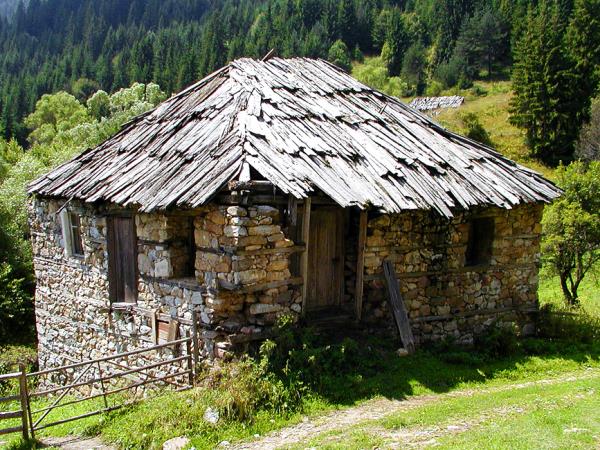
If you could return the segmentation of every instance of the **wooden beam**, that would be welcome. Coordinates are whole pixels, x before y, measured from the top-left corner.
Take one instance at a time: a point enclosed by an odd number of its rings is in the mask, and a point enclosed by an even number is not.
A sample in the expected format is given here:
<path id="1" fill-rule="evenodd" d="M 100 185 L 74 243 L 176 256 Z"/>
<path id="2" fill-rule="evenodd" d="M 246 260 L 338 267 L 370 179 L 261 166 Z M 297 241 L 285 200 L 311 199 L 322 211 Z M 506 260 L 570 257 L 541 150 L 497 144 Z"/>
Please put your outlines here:
<path id="1" fill-rule="evenodd" d="M 400 291 L 399 283 L 394 270 L 393 264 L 387 259 L 383 264 L 384 271 L 388 288 L 390 303 L 403 345 L 409 354 L 415 351 L 414 339 L 410 325 L 406 308 L 403 301 Z"/>
<path id="2" fill-rule="evenodd" d="M 308 253 L 310 233 L 311 199 L 309 196 L 304 202 L 301 238 L 305 246 L 305 250 L 301 256 L 301 274 L 303 278 L 302 297 L 302 315 L 305 315 L 306 307 L 306 301 L 308 286 Z"/>
<path id="3" fill-rule="evenodd" d="M 360 215 L 358 233 L 358 241 L 357 258 L 356 275 L 355 300 L 356 310 L 355 312 L 357 321 L 361 321 L 363 300 L 364 282 L 364 255 L 366 242 L 367 228 L 367 210 L 361 210 Z"/>
<path id="4" fill-rule="evenodd" d="M 245 181 L 237 180 L 233 180 L 228 182 L 228 186 L 229 190 L 234 191 L 246 191 L 259 190 L 268 191 L 277 188 L 270 181 L 266 180 L 249 180 Z"/>

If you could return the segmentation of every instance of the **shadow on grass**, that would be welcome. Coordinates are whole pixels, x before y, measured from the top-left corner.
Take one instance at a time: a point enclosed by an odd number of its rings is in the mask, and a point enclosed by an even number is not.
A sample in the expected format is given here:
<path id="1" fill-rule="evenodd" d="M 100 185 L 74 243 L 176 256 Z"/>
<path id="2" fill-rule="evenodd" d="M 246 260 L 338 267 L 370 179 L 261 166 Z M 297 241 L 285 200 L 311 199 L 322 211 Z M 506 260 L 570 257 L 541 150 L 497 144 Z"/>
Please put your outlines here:
<path id="1" fill-rule="evenodd" d="M 409 356 L 401 357 L 395 353 L 401 345 L 399 340 L 355 337 L 353 341 L 357 344 L 359 350 L 345 361 L 332 367 L 322 367 L 312 378 L 311 388 L 314 393 L 333 404 L 348 405 L 377 396 L 400 400 L 411 396 L 429 393 L 444 393 L 467 384 L 484 383 L 494 379 L 517 380 L 548 376 L 548 372 L 572 371 L 585 365 L 600 365 L 600 341 L 584 342 L 549 337 L 515 340 L 513 344 L 490 352 L 480 348 L 467 349 L 447 344 L 426 347 Z M 330 346 L 330 348 L 343 348 L 342 353 L 348 353 L 349 340 Z M 327 354 L 313 359 L 327 365 Z M 297 364 L 292 364 L 291 370 L 306 371 Z M 311 366 L 311 354 L 305 360 L 306 366 Z M 332 350 L 330 356 L 335 359 L 336 352 Z"/>

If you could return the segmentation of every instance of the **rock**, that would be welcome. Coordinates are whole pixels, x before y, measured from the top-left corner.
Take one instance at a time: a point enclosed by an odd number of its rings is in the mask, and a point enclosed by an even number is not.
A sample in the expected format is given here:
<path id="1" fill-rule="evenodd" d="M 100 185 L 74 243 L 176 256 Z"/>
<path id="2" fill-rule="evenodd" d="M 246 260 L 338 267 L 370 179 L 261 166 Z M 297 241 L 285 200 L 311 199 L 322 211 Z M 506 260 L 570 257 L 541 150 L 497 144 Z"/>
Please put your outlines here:
<path id="1" fill-rule="evenodd" d="M 258 282 L 262 280 L 266 277 L 267 273 L 265 270 L 259 269 L 250 270 L 242 271 L 235 273 L 235 280 L 236 284 L 249 284 Z"/>
<path id="2" fill-rule="evenodd" d="M 189 438 L 185 437 L 178 437 L 167 440 L 163 443 L 162 450 L 180 450 L 185 448 L 189 446 L 191 442 Z"/>
<path id="3" fill-rule="evenodd" d="M 272 217 L 276 217 L 280 214 L 278 209 L 271 206 L 263 205 L 259 205 L 261 206 L 257 206 L 257 214 L 260 216 Z"/>
<path id="4" fill-rule="evenodd" d="M 230 237 L 239 237 L 246 236 L 248 235 L 248 231 L 246 227 L 235 225 L 229 225 L 224 227 L 224 232 L 225 236 Z"/>
<path id="5" fill-rule="evenodd" d="M 227 214 L 231 216 L 235 216 L 244 217 L 248 214 L 245 208 L 237 206 L 231 206 L 227 208 Z"/>
<path id="6" fill-rule="evenodd" d="M 271 304 L 258 303 L 250 305 L 250 313 L 254 315 L 271 313 L 281 311 L 282 306 L 277 304 Z"/>
<path id="7" fill-rule="evenodd" d="M 207 422 L 212 424 L 216 424 L 219 420 L 220 416 L 219 411 L 210 407 L 208 407 L 205 411 L 203 417 L 203 419 Z"/>
<path id="8" fill-rule="evenodd" d="M 399 348 L 396 352 L 396 354 L 400 357 L 404 357 L 409 355 L 409 351 L 404 348 Z"/>
<path id="9" fill-rule="evenodd" d="M 276 234 L 280 232 L 280 227 L 276 225 L 260 225 L 253 227 L 248 227 L 248 234 L 251 236 L 257 235 L 262 236 L 268 236 Z"/>
<path id="10" fill-rule="evenodd" d="M 167 259 L 160 259 L 162 260 L 158 260 L 155 264 L 155 276 L 161 278 L 159 277 L 167 278 L 172 276 L 173 272 L 171 264 L 169 260 Z"/>
<path id="11" fill-rule="evenodd" d="M 532 323 L 528 323 L 523 326 L 522 331 L 522 336 L 524 337 L 528 337 L 535 336 L 536 332 L 536 328 L 534 324 Z"/>

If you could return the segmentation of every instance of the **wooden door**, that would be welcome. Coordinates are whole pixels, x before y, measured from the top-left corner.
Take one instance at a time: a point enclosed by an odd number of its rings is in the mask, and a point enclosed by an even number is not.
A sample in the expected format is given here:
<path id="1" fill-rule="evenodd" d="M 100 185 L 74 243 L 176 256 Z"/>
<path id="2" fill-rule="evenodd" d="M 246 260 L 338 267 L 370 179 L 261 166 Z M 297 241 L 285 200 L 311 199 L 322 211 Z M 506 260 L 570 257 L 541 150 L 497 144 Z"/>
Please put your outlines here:
<path id="1" fill-rule="evenodd" d="M 330 309 L 334 309 L 340 306 L 343 292 L 344 245 L 343 209 L 329 206 L 314 209 L 311 213 L 310 222 L 308 253 L 308 271 L 306 305 L 307 312 Z"/>
<path id="2" fill-rule="evenodd" d="M 110 297 L 112 302 L 137 302 L 137 241 L 135 229 L 135 222 L 133 217 L 110 217 L 108 221 L 108 236 L 109 280 Z"/>

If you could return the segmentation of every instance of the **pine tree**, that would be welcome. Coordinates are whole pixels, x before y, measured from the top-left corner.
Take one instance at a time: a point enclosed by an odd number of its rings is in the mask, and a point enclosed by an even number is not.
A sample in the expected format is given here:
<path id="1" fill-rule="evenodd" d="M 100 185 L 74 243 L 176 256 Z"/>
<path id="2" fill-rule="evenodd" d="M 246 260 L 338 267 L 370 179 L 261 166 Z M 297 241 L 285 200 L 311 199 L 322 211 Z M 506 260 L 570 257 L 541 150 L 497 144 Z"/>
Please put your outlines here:
<path id="1" fill-rule="evenodd" d="M 390 76 L 395 76 L 400 74 L 404 53 L 409 46 L 408 37 L 403 17 L 400 9 L 394 8 L 391 12 L 385 43 L 381 55 L 385 62 Z"/>
<path id="2" fill-rule="evenodd" d="M 565 48 L 564 41 L 565 26 L 561 11 L 556 1 L 542 1 L 535 10 L 530 8 L 527 19 L 527 27 L 516 48 L 512 82 L 514 95 L 511 101 L 510 118 L 511 123 L 525 130 L 527 143 L 532 155 L 551 165 L 571 159 L 577 134 L 578 99 L 574 98 L 576 82 Z"/>

